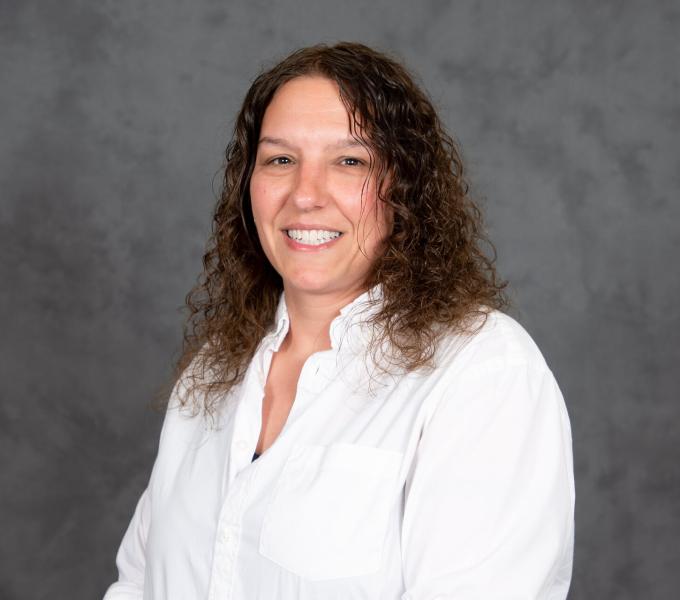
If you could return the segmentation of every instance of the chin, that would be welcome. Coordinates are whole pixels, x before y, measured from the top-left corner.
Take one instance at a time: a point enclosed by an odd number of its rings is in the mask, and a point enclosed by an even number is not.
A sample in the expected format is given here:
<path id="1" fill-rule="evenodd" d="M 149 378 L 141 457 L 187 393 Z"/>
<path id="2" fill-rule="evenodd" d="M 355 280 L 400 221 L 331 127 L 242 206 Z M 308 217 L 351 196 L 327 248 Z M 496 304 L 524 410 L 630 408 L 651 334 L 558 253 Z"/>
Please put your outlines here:
<path id="1" fill-rule="evenodd" d="M 290 281 L 288 282 L 284 282 L 285 289 L 288 289 L 303 292 L 316 293 L 320 293 L 337 290 L 337 288 L 327 282 L 315 281 Z"/>
<path id="2" fill-rule="evenodd" d="M 292 291 L 315 294 L 332 293 L 341 293 L 351 287 L 344 283 L 323 277 L 313 278 L 307 277 L 288 279 L 284 278 L 284 288 Z"/>

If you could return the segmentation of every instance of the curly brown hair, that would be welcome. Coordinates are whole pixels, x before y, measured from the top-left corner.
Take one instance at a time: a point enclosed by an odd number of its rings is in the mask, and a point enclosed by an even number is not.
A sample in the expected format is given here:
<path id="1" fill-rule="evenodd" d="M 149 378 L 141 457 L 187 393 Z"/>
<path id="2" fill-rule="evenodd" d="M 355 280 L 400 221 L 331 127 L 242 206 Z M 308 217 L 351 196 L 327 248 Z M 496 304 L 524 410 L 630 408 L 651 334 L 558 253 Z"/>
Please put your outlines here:
<path id="1" fill-rule="evenodd" d="M 209 415 L 232 388 L 240 382 L 262 338 L 272 326 L 283 285 L 281 278 L 266 258 L 259 241 L 252 216 L 249 189 L 264 113 L 277 90 L 290 79 L 307 75 L 323 76 L 335 82 L 349 114 L 352 132 L 370 151 L 377 169 L 378 199 L 393 209 L 393 229 L 365 281 L 365 289 L 382 284 L 382 305 L 370 320 L 373 336 L 368 349 L 376 364 L 385 371 L 397 368 L 406 372 L 431 367 L 440 338 L 451 331 L 470 331 L 471 317 L 507 306 L 505 283 L 499 280 L 494 266 L 496 251 L 483 233 L 481 211 L 470 198 L 459 150 L 443 127 L 432 104 L 402 64 L 364 45 L 344 42 L 332 46 L 318 45 L 296 51 L 255 79 L 245 98 L 227 148 L 222 191 L 215 211 L 212 232 L 203 260 L 204 271 L 186 299 L 189 313 L 185 326 L 183 350 L 177 364 L 178 377 L 193 362 L 187 388 L 199 395 L 189 394 L 182 401 Z M 483 252 L 484 243 L 491 249 L 491 257 Z"/>

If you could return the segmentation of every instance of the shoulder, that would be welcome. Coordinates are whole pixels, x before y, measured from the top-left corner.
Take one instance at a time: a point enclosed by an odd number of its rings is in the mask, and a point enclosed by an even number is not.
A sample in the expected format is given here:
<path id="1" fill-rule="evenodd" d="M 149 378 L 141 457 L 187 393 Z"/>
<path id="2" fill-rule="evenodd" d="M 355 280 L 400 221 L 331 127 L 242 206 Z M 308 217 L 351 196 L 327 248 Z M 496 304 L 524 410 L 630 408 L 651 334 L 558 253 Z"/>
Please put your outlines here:
<path id="1" fill-rule="evenodd" d="M 436 391 L 431 399 L 427 422 L 463 440 L 474 440 L 491 426 L 498 427 L 496 439 L 541 437 L 547 447 L 551 445 L 550 439 L 567 447 L 570 443 L 570 425 L 565 403 L 560 389 L 540 350 L 528 332 L 514 318 L 492 309 L 477 324 L 477 331 L 470 335 L 451 335 L 442 343 L 437 369 Z"/>
<path id="2" fill-rule="evenodd" d="M 221 398 L 220 393 L 211 391 L 208 387 L 212 381 L 217 381 L 218 377 L 214 369 L 207 365 L 202 349 L 181 373 L 175 382 L 167 403 L 161 435 L 161 447 L 168 438 L 172 439 L 169 444 L 175 444 L 178 438 L 193 439 L 207 431 L 221 428 L 226 413 L 233 409 L 231 395 Z M 208 405 L 212 408 L 211 412 L 205 409 Z"/>
<path id="3" fill-rule="evenodd" d="M 450 373 L 471 375 L 482 372 L 522 368 L 526 368 L 540 372 L 549 371 L 548 366 L 540 349 L 522 325 L 510 316 L 497 310 L 490 309 L 476 317 L 471 326 L 471 333 L 462 333 L 450 334 L 443 339 L 438 354 L 437 362 L 438 368 Z"/>
<path id="4" fill-rule="evenodd" d="M 471 334 L 451 334 L 444 339 L 438 351 L 438 358 L 434 376 L 436 392 L 431 400 L 433 409 L 438 405 L 448 405 L 455 413 L 459 411 L 472 412 L 484 419 L 493 419 L 495 414 L 503 405 L 514 412 L 517 419 L 523 414 L 530 421 L 540 412 L 548 410 L 560 415 L 560 419 L 565 418 L 566 406 L 557 382 L 542 353 L 528 332 L 513 318 L 497 310 L 489 310 L 483 315 L 479 316 Z"/>

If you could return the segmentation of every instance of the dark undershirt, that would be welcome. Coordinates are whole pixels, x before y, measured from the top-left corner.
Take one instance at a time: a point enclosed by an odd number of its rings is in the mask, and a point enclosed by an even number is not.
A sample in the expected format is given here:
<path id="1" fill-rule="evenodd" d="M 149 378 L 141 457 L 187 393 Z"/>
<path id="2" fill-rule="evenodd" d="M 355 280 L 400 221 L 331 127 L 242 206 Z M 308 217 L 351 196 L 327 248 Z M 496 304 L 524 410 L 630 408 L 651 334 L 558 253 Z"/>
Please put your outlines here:
<path id="1" fill-rule="evenodd" d="M 259 459 L 260 454 L 259 454 L 255 452 L 251 461 L 252 462 L 256 460 L 258 457 Z"/>

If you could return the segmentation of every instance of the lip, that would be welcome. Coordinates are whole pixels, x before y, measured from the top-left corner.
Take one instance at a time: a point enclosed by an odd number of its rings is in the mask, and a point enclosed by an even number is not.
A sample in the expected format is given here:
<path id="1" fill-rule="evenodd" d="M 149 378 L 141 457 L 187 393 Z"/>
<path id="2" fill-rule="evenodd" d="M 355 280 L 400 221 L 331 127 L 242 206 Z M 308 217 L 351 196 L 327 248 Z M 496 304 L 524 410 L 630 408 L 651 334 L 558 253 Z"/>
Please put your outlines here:
<path id="1" fill-rule="evenodd" d="M 310 224 L 294 223 L 284 226 L 282 229 L 284 232 L 288 230 L 294 229 L 303 230 L 315 230 L 334 231 L 339 231 L 340 233 L 344 233 L 344 231 L 337 229 L 331 228 L 326 225 L 318 224 Z"/>
<path id="2" fill-rule="evenodd" d="M 318 229 L 330 231 L 339 231 L 320 226 L 304 226 L 294 225 L 281 230 L 281 234 L 283 237 L 285 242 L 290 249 L 303 252 L 316 252 L 328 249 L 339 242 L 344 236 L 343 234 L 325 243 L 314 245 L 303 244 L 289 237 L 286 233 L 287 229 Z"/>

